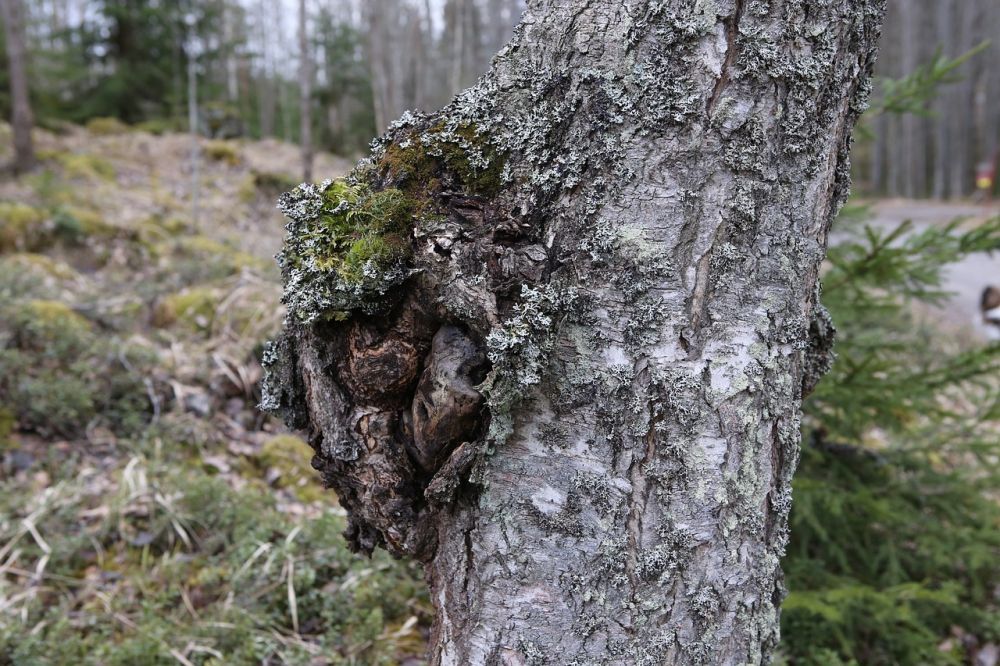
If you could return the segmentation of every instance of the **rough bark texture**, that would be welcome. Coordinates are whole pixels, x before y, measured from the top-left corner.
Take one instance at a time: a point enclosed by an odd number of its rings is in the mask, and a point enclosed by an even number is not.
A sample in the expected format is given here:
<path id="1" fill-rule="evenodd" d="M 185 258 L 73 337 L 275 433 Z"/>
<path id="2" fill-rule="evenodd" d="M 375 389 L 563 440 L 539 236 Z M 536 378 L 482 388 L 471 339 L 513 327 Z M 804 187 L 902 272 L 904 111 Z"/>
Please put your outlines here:
<path id="1" fill-rule="evenodd" d="M 289 315 L 284 334 L 268 349 L 265 406 L 310 432 L 317 466 L 349 512 L 348 540 L 361 552 L 379 547 L 425 562 L 437 615 L 432 658 L 440 664 L 736 664 L 765 662 L 776 641 L 791 478 L 798 456 L 800 399 L 828 364 L 830 326 L 817 302 L 817 276 L 830 223 L 848 192 L 850 129 L 865 105 L 885 0 L 684 0 L 597 2 L 534 0 L 512 40 L 480 82 L 435 116 L 404 116 L 346 182 L 301 187 L 281 200 L 291 220 L 282 263 Z"/>

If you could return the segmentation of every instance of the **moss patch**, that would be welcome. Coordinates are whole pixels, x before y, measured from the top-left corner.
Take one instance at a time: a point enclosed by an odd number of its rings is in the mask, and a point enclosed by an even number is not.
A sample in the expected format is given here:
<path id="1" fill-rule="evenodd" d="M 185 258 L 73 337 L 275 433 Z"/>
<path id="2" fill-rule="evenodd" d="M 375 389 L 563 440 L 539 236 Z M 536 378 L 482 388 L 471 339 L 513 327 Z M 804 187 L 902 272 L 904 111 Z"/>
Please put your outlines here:
<path id="1" fill-rule="evenodd" d="M 164 297 L 156 305 L 153 310 L 152 323 L 155 327 L 164 328 L 180 324 L 197 331 L 206 332 L 210 331 L 215 318 L 221 295 L 216 290 L 206 287 L 197 287 Z"/>
<path id="2" fill-rule="evenodd" d="M 85 127 L 90 134 L 100 136 L 104 136 L 122 134 L 129 131 L 129 127 L 117 118 L 109 117 L 96 117 L 91 119 L 87 122 Z"/>
<path id="3" fill-rule="evenodd" d="M 0 201 L 0 252 L 7 252 L 17 249 L 32 249 L 37 243 L 37 237 L 41 232 L 41 227 L 47 216 L 44 211 L 22 203 Z"/>
<path id="4" fill-rule="evenodd" d="M 293 315 L 304 322 L 354 309 L 372 313 L 382 309 L 389 291 L 409 276 L 408 261 L 411 255 L 410 238 L 416 214 L 423 209 L 422 202 L 395 188 L 372 190 L 366 186 L 340 180 L 326 182 L 319 186 L 305 184 L 279 198 L 279 206 L 290 219 L 287 242 L 278 259 L 286 281 L 285 301 Z"/>
<path id="5" fill-rule="evenodd" d="M 206 157 L 213 161 L 226 164 L 230 166 L 236 166 L 240 164 L 242 160 L 237 145 L 228 141 L 214 140 L 216 141 L 209 141 L 203 148 L 203 152 Z"/>
<path id="6" fill-rule="evenodd" d="M 410 140 L 394 142 L 387 146 L 377 166 L 403 188 L 411 191 L 437 189 L 440 179 L 450 178 L 472 195 L 493 196 L 502 188 L 506 155 L 498 151 L 478 130 L 472 123 L 461 123 L 454 127 L 439 123 L 428 131 L 414 136 Z"/>
<path id="7" fill-rule="evenodd" d="M 329 496 L 317 481 L 319 477 L 312 468 L 311 461 L 314 454 L 313 450 L 307 443 L 292 435 L 279 435 L 265 442 L 258 456 L 258 464 L 273 478 L 272 483 L 277 487 L 291 490 L 302 501 L 315 501 Z"/>
<path id="8" fill-rule="evenodd" d="M 116 178 L 116 171 L 113 165 L 105 159 L 92 154 L 84 153 L 57 151 L 39 151 L 39 159 L 45 162 L 54 162 L 60 166 L 68 177 L 73 178 L 112 181 Z"/>
<path id="9" fill-rule="evenodd" d="M 140 372 L 150 361 L 139 349 L 96 333 L 90 322 L 62 302 L 51 300 L 29 300 L 10 304 L 0 312 L 0 402 L 16 418 L 19 429 L 46 435 L 59 435 L 73 438 L 80 437 L 89 424 L 99 421 L 130 431 L 145 423 L 149 404 Z"/>

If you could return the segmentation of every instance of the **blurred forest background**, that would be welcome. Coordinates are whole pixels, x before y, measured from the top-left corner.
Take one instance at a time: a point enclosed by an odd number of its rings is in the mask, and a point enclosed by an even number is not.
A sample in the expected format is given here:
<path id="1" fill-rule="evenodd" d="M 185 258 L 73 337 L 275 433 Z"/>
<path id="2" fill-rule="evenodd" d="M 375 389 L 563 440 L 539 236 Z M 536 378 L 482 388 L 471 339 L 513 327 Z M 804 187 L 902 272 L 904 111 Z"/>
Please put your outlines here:
<path id="1" fill-rule="evenodd" d="M 301 17 L 297 0 L 33 0 L 25 5 L 34 110 L 42 126 L 110 117 L 153 131 L 188 129 L 189 64 L 194 63 L 201 133 L 218 137 L 276 137 L 292 143 L 301 140 L 300 99 L 304 86 L 308 92 L 313 141 L 319 149 L 353 156 L 405 110 L 434 110 L 476 80 L 508 38 L 523 9 L 523 0 L 309 0 Z M 977 52 L 919 113 L 886 114 L 873 121 L 856 157 L 858 185 L 864 193 L 915 198 L 960 198 L 974 193 L 976 168 L 995 161 L 1000 142 L 1000 15 L 993 0 L 892 0 L 884 34 L 877 75 L 897 80 L 936 60 Z M 0 112 L 10 117 L 6 81 L 0 81 Z"/>
<path id="2" fill-rule="evenodd" d="M 284 317 L 274 260 L 284 229 L 274 199 L 311 171 L 316 180 L 345 175 L 376 133 L 407 109 L 434 109 L 476 79 L 508 37 L 523 8 L 521 0 L 0 0 L 0 7 L 21 6 L 35 161 L 25 173 L 0 177 L 0 664 L 421 664 L 433 615 L 419 569 L 378 553 L 370 560 L 347 553 L 336 496 L 320 487 L 306 442 L 258 412 L 261 347 Z M 918 664 L 995 666 L 1000 663 L 1000 349 L 978 307 L 980 289 L 1000 279 L 1000 222 L 995 175 L 1000 125 L 1000 9 L 995 0 L 891 0 L 872 106 L 856 133 L 856 195 L 833 227 L 822 297 L 839 331 L 833 370 L 804 405 L 802 462 L 795 484 L 779 662 L 812 666 Z M 0 57 L 0 115 L 11 116 L 10 64 Z M 12 126 L 0 123 L 0 163 L 14 157 Z"/>

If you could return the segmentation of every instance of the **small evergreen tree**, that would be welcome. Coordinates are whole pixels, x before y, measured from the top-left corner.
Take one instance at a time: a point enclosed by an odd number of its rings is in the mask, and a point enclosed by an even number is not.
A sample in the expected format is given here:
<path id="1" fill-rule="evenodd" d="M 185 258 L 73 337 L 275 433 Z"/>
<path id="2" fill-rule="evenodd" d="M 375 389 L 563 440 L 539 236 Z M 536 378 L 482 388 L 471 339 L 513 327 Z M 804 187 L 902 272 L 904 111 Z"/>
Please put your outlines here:
<path id="1" fill-rule="evenodd" d="M 805 405 L 804 445 L 791 516 L 791 540 L 784 564 L 790 593 L 782 608 L 783 653 L 792 664 L 971 664 L 966 643 L 1000 640 L 1000 615 L 995 592 L 1000 584 L 1000 508 L 994 491 L 1000 479 L 1000 452 L 997 425 L 1000 414 L 1000 345 L 961 345 L 919 319 L 919 309 L 944 303 L 943 270 L 972 253 L 1000 250 L 1000 217 L 969 228 L 958 221 L 917 231 L 908 222 L 888 232 L 865 225 L 865 208 L 846 209 L 834 230 L 842 239 L 830 248 L 823 300 L 838 328 L 837 361 Z M 873 109 L 877 112 L 914 112 L 954 70 L 954 61 L 937 59 L 907 80 L 891 83 Z M 961 631 L 970 641 L 948 639 Z"/>

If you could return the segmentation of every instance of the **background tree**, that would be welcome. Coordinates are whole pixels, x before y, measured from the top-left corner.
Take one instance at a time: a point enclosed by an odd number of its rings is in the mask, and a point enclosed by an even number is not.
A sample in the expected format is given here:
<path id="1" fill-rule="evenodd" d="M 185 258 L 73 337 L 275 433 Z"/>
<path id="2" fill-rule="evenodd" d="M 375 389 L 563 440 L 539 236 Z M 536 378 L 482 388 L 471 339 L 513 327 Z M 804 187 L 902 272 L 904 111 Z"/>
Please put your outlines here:
<path id="1" fill-rule="evenodd" d="M 384 548 L 425 562 L 436 607 L 434 658 L 436 663 L 535 663 L 603 657 L 628 663 L 761 663 L 777 644 L 780 572 L 799 438 L 799 403 L 830 361 L 816 281 L 830 223 L 847 194 L 850 130 L 865 104 L 884 2 L 840 1 L 805 10 L 728 2 L 718 15 L 683 2 L 573 4 L 538 1 L 486 76 L 437 115 L 404 115 L 346 181 L 301 186 L 280 201 L 291 222 L 281 257 L 289 317 L 283 334 L 264 356 L 270 373 L 264 405 L 310 433 L 316 464 L 349 513 L 348 541 L 358 551 Z"/>
<path id="2" fill-rule="evenodd" d="M 24 36 L 23 11 L 21 0 L 3 0 L 0 4 L 4 28 L 11 97 L 11 121 L 15 154 L 12 166 L 15 172 L 23 172 L 31 169 L 35 162 L 35 158 L 31 133 L 34 123 L 29 94 Z"/>
<path id="3" fill-rule="evenodd" d="M 307 182 L 312 180 L 312 173 L 314 154 L 312 135 L 312 113 L 313 103 L 312 98 L 313 70 L 307 6 L 306 0 L 299 0 L 298 13 L 299 73 L 300 121 L 299 139 L 301 147 L 303 180 Z"/>

